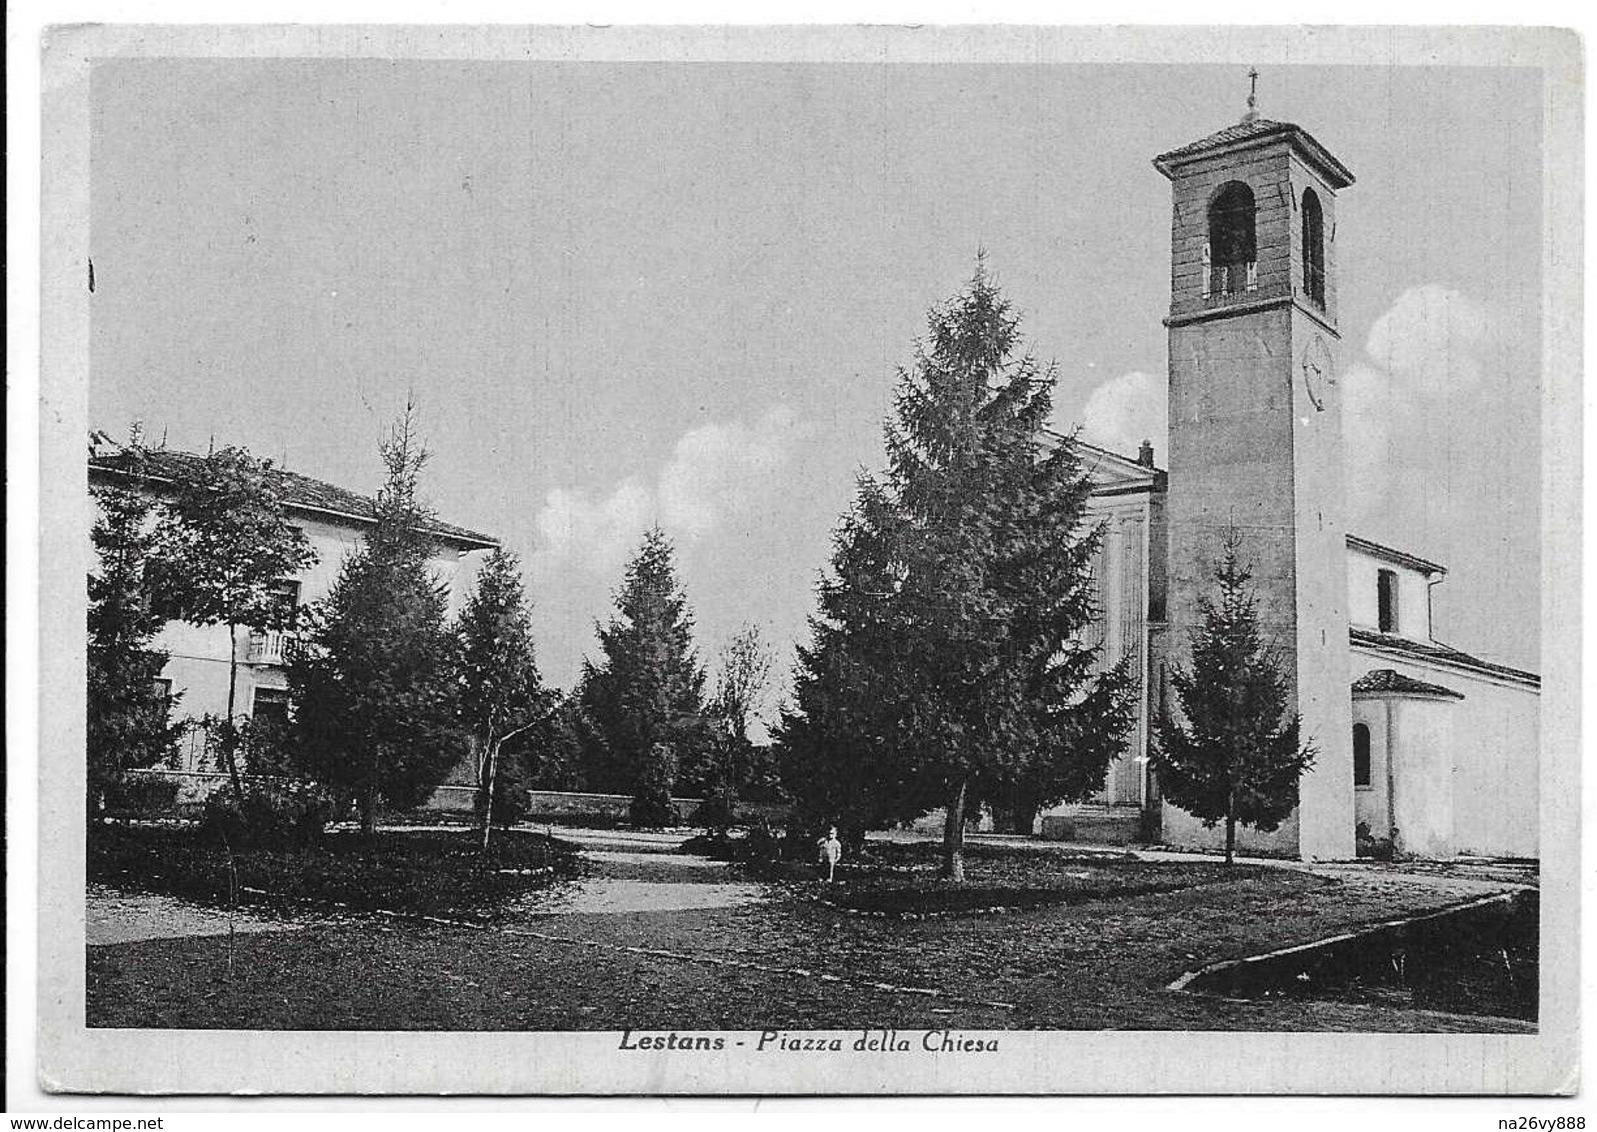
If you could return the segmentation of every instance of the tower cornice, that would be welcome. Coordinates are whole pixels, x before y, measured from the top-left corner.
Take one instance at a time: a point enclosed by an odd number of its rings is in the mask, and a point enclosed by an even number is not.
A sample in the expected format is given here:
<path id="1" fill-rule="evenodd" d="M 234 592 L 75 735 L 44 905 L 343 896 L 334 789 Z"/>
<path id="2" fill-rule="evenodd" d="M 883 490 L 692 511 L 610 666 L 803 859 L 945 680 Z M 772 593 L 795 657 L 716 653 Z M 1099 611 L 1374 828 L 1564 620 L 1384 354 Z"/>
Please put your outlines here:
<path id="1" fill-rule="evenodd" d="M 1317 170 L 1331 188 L 1339 190 L 1356 182 L 1353 173 L 1309 133 L 1295 124 L 1259 119 L 1228 127 L 1204 138 L 1161 154 L 1153 159 L 1153 166 L 1172 181 L 1182 168 L 1202 160 L 1268 146 L 1284 141 Z"/>
<path id="2" fill-rule="evenodd" d="M 1341 338 L 1339 330 L 1322 312 L 1296 295 L 1276 295 L 1245 302 L 1234 302 L 1199 310 L 1173 314 L 1162 319 L 1162 324 L 1168 328 L 1286 307 L 1295 307 L 1330 335 L 1337 339 Z"/>

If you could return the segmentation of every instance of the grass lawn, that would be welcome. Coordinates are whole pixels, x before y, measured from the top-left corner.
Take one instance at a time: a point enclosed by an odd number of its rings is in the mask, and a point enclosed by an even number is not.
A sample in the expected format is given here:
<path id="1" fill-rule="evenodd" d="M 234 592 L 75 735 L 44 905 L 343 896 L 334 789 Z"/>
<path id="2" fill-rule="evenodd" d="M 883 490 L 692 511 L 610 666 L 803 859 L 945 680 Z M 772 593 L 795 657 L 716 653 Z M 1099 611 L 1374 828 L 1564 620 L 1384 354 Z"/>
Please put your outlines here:
<path id="1" fill-rule="evenodd" d="M 313 847 L 240 849 L 230 857 L 226 849 L 194 826 L 105 824 L 92 828 L 87 845 L 87 880 L 117 887 L 173 895 L 215 906 L 227 906 L 235 889 L 239 905 L 288 909 L 309 905 L 444 915 L 486 915 L 513 898 L 577 872 L 577 848 L 569 843 L 526 831 L 496 831 L 487 857 L 480 855 L 476 832 L 468 828 L 415 831 L 381 831 L 369 841 L 354 831 L 328 833 Z"/>
<path id="2" fill-rule="evenodd" d="M 1218 883 L 1232 884 L 1266 875 L 1271 870 L 1249 865 L 1227 867 L 1222 861 L 1168 862 L 1140 860 L 1128 854 L 1075 852 L 1031 847 L 973 846 L 966 848 L 966 882 L 957 885 L 939 877 L 940 855 L 925 843 L 898 844 L 877 841 L 837 870 L 835 883 L 815 889 L 824 901 L 846 911 L 905 919 L 981 914 L 1140 896 Z"/>
<path id="3" fill-rule="evenodd" d="M 1459 894 L 1380 873 L 1337 880 L 1276 867 L 1230 871 L 1210 862 L 1170 864 L 1150 873 L 1113 858 L 1080 859 L 1060 854 L 1025 878 L 1034 891 L 1058 890 L 1070 872 L 1099 870 L 1126 883 L 1099 883 L 1095 898 L 1044 904 L 1003 915 L 959 915 L 917 921 L 849 915 L 816 900 L 829 886 L 782 886 L 764 903 L 680 911 L 504 917 L 487 929 L 352 917 L 284 932 L 258 932 L 235 940 L 231 975 L 226 936 L 149 940 L 89 948 L 87 1014 L 89 1025 L 208 1028 L 541 1030 L 865 1028 L 1366 1030 L 1491 1030 L 1496 1023 L 1350 1003 L 1275 1000 L 1246 1002 L 1169 993 L 1164 986 L 1184 970 L 1455 902 Z M 1023 867 L 1001 854 L 978 854 L 971 861 L 972 886 L 993 887 Z M 887 891 L 887 868 L 874 877 L 855 876 L 854 891 Z M 912 862 L 892 862 L 910 887 L 927 883 Z M 1157 889 L 1132 890 L 1145 880 L 1158 880 Z"/>

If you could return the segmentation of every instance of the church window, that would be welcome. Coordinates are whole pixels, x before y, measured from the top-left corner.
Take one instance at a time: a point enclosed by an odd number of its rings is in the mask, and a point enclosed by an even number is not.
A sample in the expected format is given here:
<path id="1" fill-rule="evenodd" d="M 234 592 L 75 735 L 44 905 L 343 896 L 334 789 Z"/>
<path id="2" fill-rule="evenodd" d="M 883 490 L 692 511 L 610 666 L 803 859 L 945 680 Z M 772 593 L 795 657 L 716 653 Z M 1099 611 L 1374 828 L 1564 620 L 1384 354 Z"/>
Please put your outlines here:
<path id="1" fill-rule="evenodd" d="M 1208 212 L 1208 294 L 1222 295 L 1255 289 L 1257 285 L 1257 258 L 1254 193 L 1245 183 L 1233 181 L 1223 186 L 1212 200 Z"/>
<path id="2" fill-rule="evenodd" d="M 1371 737 L 1369 727 L 1361 722 L 1353 726 L 1353 750 L 1354 786 L 1365 787 L 1371 786 Z"/>
<path id="3" fill-rule="evenodd" d="M 1394 570 L 1382 569 L 1378 571 L 1377 583 L 1378 611 L 1378 630 L 1383 633 L 1398 633 L 1399 604 L 1398 599 L 1398 577 Z"/>
<path id="4" fill-rule="evenodd" d="M 1323 211 L 1317 194 L 1311 188 L 1305 190 L 1301 209 L 1302 225 L 1302 259 L 1304 291 L 1310 300 L 1323 309 L 1325 304 L 1324 229 Z"/>

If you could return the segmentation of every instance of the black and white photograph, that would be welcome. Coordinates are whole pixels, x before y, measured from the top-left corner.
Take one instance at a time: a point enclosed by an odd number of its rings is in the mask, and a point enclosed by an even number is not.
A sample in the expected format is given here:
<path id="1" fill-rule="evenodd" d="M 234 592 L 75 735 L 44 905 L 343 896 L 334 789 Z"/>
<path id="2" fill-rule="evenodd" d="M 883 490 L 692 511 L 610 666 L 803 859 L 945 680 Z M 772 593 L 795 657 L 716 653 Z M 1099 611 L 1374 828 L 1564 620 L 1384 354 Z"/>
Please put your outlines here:
<path id="1" fill-rule="evenodd" d="M 1567 1092 L 1575 1088 L 1579 853 L 1580 40 L 1556 29 L 256 28 L 63 28 L 46 36 L 42 438 L 39 1065 L 47 1092 L 664 1093 Z"/>

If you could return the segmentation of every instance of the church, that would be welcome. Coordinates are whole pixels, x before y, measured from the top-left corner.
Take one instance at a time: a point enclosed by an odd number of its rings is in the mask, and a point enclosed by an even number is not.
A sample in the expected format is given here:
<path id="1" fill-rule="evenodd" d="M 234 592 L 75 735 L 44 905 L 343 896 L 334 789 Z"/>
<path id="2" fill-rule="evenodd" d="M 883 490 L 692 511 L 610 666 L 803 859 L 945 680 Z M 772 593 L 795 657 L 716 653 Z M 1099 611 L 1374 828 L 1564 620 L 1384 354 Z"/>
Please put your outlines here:
<path id="1" fill-rule="evenodd" d="M 1241 122 L 1153 159 L 1172 189 L 1170 304 L 1168 314 L 1169 449 L 1162 469 L 1149 442 L 1133 458 L 1082 444 L 1096 490 L 1090 508 L 1105 532 L 1095 571 L 1099 613 L 1094 632 L 1105 666 L 1124 660 L 1141 677 L 1137 722 L 1100 795 L 1087 805 L 1057 807 L 1037 819 L 1042 836 L 1130 840 L 1130 833 L 1179 848 L 1214 848 L 1224 835 L 1163 800 L 1150 765 L 1152 720 L 1170 703 L 1169 668 L 1184 663 L 1226 529 L 1240 530 L 1253 572 L 1261 625 L 1284 665 L 1290 705 L 1317 757 L 1300 781 L 1298 810 L 1272 833 L 1239 826 L 1238 850 L 1311 859 L 1347 859 L 1362 851 L 1437 858 L 1461 855 L 1538 857 L 1539 677 L 1439 643 L 1430 598 L 1448 574 L 1444 566 L 1347 530 L 1346 499 L 1360 485 L 1346 482 L 1338 382 L 1336 195 L 1354 185 L 1354 175 L 1305 129 L 1258 117 L 1251 100 Z"/>

